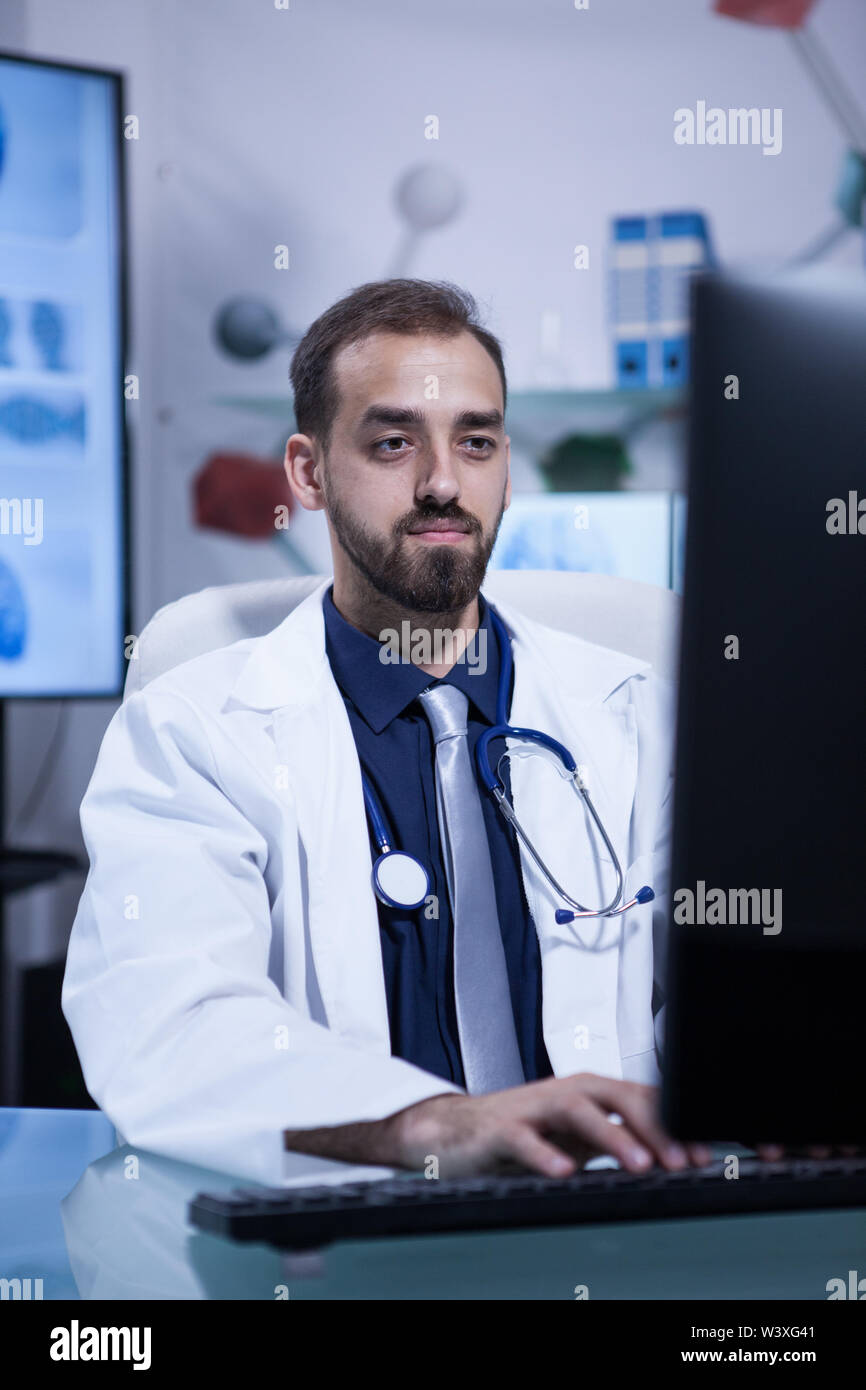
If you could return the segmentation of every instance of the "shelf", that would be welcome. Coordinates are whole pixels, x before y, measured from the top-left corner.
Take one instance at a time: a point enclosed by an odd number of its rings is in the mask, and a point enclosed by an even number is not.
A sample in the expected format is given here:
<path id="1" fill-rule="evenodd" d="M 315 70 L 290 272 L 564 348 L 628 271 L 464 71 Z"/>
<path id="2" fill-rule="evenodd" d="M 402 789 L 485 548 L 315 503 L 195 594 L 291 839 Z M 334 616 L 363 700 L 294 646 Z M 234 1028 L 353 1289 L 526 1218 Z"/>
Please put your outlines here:
<path id="1" fill-rule="evenodd" d="M 510 394 L 507 410 L 507 430 L 514 440 L 534 449 L 546 446 L 570 433 L 630 435 L 649 421 L 681 415 L 685 407 L 685 391 L 676 388 L 579 391 L 558 389 L 514 392 Z M 281 397 L 217 396 L 211 404 L 250 412 L 281 421 L 289 433 L 294 425 L 291 396 Z"/>

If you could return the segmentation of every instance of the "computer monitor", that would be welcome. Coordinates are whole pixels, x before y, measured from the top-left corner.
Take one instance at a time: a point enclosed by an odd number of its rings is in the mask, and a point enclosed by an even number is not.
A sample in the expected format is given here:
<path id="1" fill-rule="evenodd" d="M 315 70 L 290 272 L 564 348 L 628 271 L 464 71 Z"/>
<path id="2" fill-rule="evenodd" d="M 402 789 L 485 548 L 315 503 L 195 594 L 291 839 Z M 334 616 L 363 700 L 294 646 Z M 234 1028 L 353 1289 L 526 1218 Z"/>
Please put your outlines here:
<path id="1" fill-rule="evenodd" d="M 660 491 L 628 491 L 617 492 L 515 493 L 504 514 L 490 561 L 490 569 L 541 569 L 600 573 L 668 587 L 671 583 L 673 494 Z"/>
<path id="2" fill-rule="evenodd" d="M 118 695 L 125 675 L 124 635 L 128 632 L 126 490 L 124 416 L 124 246 L 121 77 L 115 73 L 0 54 L 0 697 Z"/>
<path id="3" fill-rule="evenodd" d="M 768 278 L 728 275 L 705 276 L 695 285 L 686 550 L 664 1042 L 663 1115 L 677 1137 L 797 1144 L 866 1140 L 863 1093 L 866 914 L 864 863 L 866 834 L 866 279 L 861 275 L 812 269 Z"/>

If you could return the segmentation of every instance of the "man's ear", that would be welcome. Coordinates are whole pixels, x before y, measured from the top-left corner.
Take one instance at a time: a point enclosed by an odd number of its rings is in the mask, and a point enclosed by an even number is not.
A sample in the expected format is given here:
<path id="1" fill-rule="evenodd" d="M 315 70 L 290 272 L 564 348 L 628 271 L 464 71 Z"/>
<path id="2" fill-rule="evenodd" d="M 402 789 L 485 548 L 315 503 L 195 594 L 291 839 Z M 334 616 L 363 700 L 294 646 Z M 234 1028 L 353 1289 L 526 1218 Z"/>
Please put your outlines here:
<path id="1" fill-rule="evenodd" d="M 324 510 L 324 496 L 318 476 L 318 451 L 314 438 L 297 432 L 288 438 L 284 458 L 284 467 L 289 484 L 300 505 L 309 510 Z"/>

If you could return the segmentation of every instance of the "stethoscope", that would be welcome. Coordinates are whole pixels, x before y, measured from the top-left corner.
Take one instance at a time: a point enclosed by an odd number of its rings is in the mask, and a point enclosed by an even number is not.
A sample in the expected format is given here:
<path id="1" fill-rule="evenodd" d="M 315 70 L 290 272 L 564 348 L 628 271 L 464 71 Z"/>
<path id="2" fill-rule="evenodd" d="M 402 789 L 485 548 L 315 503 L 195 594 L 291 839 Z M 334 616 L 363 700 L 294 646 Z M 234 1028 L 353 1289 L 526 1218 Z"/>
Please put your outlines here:
<path id="1" fill-rule="evenodd" d="M 490 618 L 499 642 L 501 658 L 497 695 L 496 724 L 482 733 L 476 742 L 475 757 L 479 776 L 485 788 L 495 799 L 504 817 L 514 828 L 549 885 L 570 907 L 555 911 L 556 923 L 565 924 L 577 919 L 619 915 L 638 905 L 652 901 L 655 895 L 651 887 L 644 886 L 627 902 L 623 903 L 624 877 L 620 862 L 573 757 L 561 743 L 539 731 L 507 724 L 507 704 L 513 664 L 510 636 L 495 609 L 489 605 Z M 616 893 L 609 903 L 600 908 L 588 908 L 569 895 L 549 870 L 520 823 L 506 794 L 500 767 L 503 758 L 510 756 L 509 749 L 502 755 L 494 773 L 488 749 L 491 741 L 499 737 L 525 740 L 540 745 L 559 761 L 561 773 L 583 799 L 610 856 L 617 879 Z M 362 772 L 363 793 L 372 831 L 379 853 L 372 870 L 374 892 L 384 905 L 411 910 L 422 905 L 430 893 L 429 873 L 418 859 L 392 845 L 382 810 L 368 779 Z"/>

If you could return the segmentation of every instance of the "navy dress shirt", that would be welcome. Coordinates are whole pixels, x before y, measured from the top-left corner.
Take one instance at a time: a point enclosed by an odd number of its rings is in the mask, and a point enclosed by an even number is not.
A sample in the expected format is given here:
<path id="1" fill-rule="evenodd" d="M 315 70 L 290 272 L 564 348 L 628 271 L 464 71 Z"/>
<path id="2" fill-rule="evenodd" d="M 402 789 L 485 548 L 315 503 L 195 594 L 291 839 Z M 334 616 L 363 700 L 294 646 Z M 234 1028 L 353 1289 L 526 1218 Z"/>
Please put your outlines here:
<path id="1" fill-rule="evenodd" d="M 346 708 L 362 768 L 378 796 L 394 846 L 414 855 L 426 866 L 438 904 L 438 916 L 426 917 L 424 904 L 416 909 L 390 908 L 377 901 L 392 1053 L 460 1086 L 465 1086 L 453 986 L 453 927 L 436 809 L 435 750 L 431 729 L 417 696 L 437 680 L 410 662 L 382 663 L 380 642 L 347 622 L 334 605 L 331 586 L 323 597 L 327 655 Z M 479 782 L 519 1048 L 527 1081 L 553 1074 L 543 1039 L 540 954 L 535 928 L 525 901 L 516 835 Z M 470 756 L 481 731 L 496 722 L 496 696 L 501 656 L 485 599 L 479 594 L 479 627 L 486 630 L 486 670 L 482 673 L 462 659 L 441 679 L 458 687 L 468 695 L 468 737 Z M 504 746 L 499 740 L 491 747 L 495 759 Z M 380 853 L 370 832 L 374 859 Z"/>

